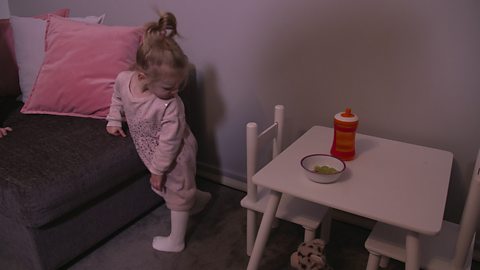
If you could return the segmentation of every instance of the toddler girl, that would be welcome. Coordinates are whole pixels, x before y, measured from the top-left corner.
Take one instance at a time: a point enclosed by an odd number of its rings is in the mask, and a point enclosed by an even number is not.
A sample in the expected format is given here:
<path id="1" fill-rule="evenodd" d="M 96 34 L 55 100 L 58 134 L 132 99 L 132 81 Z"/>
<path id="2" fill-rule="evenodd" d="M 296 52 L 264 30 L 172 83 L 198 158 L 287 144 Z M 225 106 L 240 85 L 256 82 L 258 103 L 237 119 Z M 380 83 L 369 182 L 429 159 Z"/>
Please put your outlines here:
<path id="1" fill-rule="evenodd" d="M 116 79 L 106 129 L 112 135 L 125 137 L 126 134 L 122 128 L 122 119 L 126 119 L 133 140 L 138 154 L 151 174 L 150 181 L 153 191 L 162 196 L 171 212 L 171 234 L 167 237 L 154 237 L 152 245 L 156 249 L 162 251 L 178 252 L 184 250 L 184 241 L 189 215 L 200 211 L 211 197 L 209 193 L 197 190 L 195 182 L 197 142 L 185 120 L 184 104 L 177 94 L 187 75 L 189 63 L 187 57 L 173 38 L 177 33 L 175 16 L 171 13 L 160 14 L 159 22 L 152 22 L 146 25 L 143 41 L 137 52 L 136 63 L 131 71 L 126 71 L 119 73 Z"/>

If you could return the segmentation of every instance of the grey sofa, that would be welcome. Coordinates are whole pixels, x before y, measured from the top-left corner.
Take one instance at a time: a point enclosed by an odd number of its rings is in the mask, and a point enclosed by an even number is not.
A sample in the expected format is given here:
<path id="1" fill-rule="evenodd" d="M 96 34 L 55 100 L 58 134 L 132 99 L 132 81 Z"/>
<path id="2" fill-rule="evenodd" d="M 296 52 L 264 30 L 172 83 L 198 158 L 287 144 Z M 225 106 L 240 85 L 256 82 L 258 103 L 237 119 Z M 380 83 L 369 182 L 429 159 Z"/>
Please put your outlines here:
<path id="1" fill-rule="evenodd" d="M 0 269 L 56 269 L 61 268 L 105 239 L 114 234 L 163 202 L 161 198 L 151 191 L 148 172 L 139 158 L 130 137 L 125 138 L 113 137 L 106 133 L 104 120 L 48 115 L 28 115 L 20 113 L 21 103 L 11 98 L 0 98 L 0 124 L 12 127 L 14 131 L 0 140 Z M 193 70 L 188 85 L 182 94 L 187 110 L 189 106 L 188 97 L 195 87 Z"/>
<path id="2" fill-rule="evenodd" d="M 150 191 L 147 171 L 137 155 L 132 140 L 109 136 L 105 131 L 105 122 L 100 120 L 48 115 L 24 115 L 19 112 L 20 104 L 17 104 L 5 120 L 5 124 L 14 128 L 13 132 L 0 141 L 0 269 L 57 269 L 152 208 L 161 203 L 161 199 Z"/>

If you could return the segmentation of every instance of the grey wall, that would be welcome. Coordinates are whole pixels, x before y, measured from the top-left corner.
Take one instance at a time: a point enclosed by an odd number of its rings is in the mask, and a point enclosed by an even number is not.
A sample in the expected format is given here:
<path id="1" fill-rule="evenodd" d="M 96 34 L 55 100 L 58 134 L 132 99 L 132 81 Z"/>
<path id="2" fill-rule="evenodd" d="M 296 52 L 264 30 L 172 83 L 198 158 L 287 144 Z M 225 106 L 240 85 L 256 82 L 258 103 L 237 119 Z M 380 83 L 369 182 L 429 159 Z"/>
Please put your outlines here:
<path id="1" fill-rule="evenodd" d="M 9 9 L 8 0 L 0 0 L 0 19 L 7 18 L 9 17 L 10 13 L 9 14 Z"/>
<path id="2" fill-rule="evenodd" d="M 198 96 L 194 128 L 200 145 L 199 158 L 201 166 L 217 169 L 229 177 L 242 180 L 244 176 L 244 125 L 253 119 L 263 125 L 272 120 L 272 111 L 275 104 L 285 104 L 287 111 L 287 145 L 311 126 L 317 124 L 331 126 L 333 114 L 349 106 L 360 116 L 359 132 L 366 134 L 453 151 L 455 158 L 445 217 L 456 222 L 459 218 L 472 172 L 474 159 L 480 144 L 480 73 L 480 1 L 440 0 L 411 1 L 397 0 L 333 1 L 290 0 L 236 1 L 208 0 L 133 1 L 123 0 L 10 0 L 10 6 L 12 15 L 32 15 L 68 6 L 72 16 L 97 15 L 106 12 L 106 24 L 119 25 L 140 25 L 156 18 L 153 7 L 174 12 L 179 20 L 179 29 L 183 37 L 181 44 L 197 68 L 202 91 Z"/>

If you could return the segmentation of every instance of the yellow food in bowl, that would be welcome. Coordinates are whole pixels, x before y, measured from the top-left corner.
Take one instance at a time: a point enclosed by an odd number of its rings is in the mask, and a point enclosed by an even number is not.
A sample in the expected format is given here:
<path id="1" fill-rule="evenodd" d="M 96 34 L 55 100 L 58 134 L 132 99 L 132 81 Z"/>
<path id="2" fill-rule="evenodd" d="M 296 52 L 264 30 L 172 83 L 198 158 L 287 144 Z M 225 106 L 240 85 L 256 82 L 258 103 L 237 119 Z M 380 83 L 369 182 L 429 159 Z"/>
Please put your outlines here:
<path id="1" fill-rule="evenodd" d="M 335 168 L 327 166 L 321 166 L 317 165 L 314 167 L 314 171 L 317 173 L 326 174 L 334 174 L 338 172 Z"/>

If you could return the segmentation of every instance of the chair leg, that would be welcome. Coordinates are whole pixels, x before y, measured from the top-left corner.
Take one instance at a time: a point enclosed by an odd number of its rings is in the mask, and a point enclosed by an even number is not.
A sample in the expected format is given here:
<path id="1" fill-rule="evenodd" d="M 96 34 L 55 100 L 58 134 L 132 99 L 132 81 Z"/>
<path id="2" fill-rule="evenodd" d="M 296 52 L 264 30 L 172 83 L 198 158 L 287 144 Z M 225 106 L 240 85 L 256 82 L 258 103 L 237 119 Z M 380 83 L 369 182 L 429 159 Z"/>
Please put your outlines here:
<path id="1" fill-rule="evenodd" d="M 248 256 L 250 256 L 252 252 L 255 240 L 255 237 L 257 233 L 257 214 L 255 211 L 247 209 L 247 226 L 246 231 L 247 229 L 246 236 L 247 234 L 246 245 L 246 252 Z"/>
<path id="2" fill-rule="evenodd" d="M 381 256 L 377 254 L 373 253 L 372 254 L 370 251 L 366 269 L 367 270 L 377 270 L 379 265 L 380 259 Z"/>
<path id="3" fill-rule="evenodd" d="M 382 268 L 387 268 L 389 263 L 390 259 L 389 257 L 381 256 L 379 265 L 381 269 Z"/>
<path id="4" fill-rule="evenodd" d="M 332 219 L 330 213 L 327 213 L 323 220 L 322 219 L 321 227 L 320 238 L 326 242 L 324 243 L 328 243 L 330 238 L 330 234 L 331 226 Z"/>
<path id="5" fill-rule="evenodd" d="M 306 242 L 312 240 L 316 238 L 316 230 L 314 229 L 309 228 L 305 227 L 304 226 L 305 231 L 304 238 L 304 242 Z"/>

